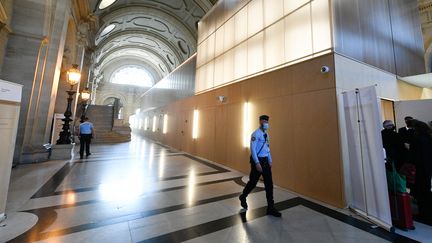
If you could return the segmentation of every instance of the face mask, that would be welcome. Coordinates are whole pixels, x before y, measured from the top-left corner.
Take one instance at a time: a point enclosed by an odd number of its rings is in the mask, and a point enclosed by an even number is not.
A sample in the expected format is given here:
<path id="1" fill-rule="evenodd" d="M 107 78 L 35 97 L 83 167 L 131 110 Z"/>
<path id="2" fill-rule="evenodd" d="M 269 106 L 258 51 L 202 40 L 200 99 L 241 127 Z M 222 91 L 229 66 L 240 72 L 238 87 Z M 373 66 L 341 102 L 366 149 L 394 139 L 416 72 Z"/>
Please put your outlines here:
<path id="1" fill-rule="evenodd" d="M 264 123 L 262 126 L 263 130 L 268 130 L 269 128 L 269 124 L 268 123 Z"/>

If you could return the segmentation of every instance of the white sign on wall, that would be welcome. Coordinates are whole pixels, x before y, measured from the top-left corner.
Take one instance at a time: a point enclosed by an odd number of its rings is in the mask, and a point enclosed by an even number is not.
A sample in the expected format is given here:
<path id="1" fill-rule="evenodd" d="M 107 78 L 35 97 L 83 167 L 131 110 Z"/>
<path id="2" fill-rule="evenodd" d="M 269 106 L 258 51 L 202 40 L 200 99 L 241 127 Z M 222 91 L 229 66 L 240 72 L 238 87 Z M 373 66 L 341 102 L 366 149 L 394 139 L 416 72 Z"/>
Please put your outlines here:
<path id="1" fill-rule="evenodd" d="M 12 166 L 13 157 L 18 126 L 19 113 L 20 109 L 21 93 L 22 86 L 17 84 L 0 80 L 0 136 L 2 140 L 2 146 L 0 146 L 0 222 L 6 218 L 5 214 L 9 184 Z"/>
<path id="2" fill-rule="evenodd" d="M 15 102 L 19 103 L 21 102 L 22 90 L 22 85 L 2 80 L 0 80 L 0 100 L 5 101 Z"/>

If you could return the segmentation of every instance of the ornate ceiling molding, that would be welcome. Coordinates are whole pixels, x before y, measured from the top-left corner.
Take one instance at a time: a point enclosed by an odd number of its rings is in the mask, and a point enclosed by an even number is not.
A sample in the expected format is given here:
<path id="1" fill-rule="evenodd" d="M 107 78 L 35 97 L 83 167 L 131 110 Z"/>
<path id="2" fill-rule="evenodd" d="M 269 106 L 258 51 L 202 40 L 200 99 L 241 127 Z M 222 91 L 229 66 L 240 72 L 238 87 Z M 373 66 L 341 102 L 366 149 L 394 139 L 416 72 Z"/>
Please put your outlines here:
<path id="1" fill-rule="evenodd" d="M 197 22 L 210 10 L 214 3 L 210 0 L 118 0 L 101 11 L 98 7 L 100 0 L 88 0 L 95 10 L 93 14 L 99 17 L 100 28 L 95 38 L 94 67 L 95 74 L 103 74 L 105 80 L 110 80 L 109 73 L 103 71 L 115 65 L 126 64 L 126 62 L 117 60 L 142 60 L 146 67 L 162 79 L 173 70 L 196 52 L 197 38 Z M 106 27 L 112 25 L 116 26 L 111 30 L 103 32 Z"/>
<path id="2" fill-rule="evenodd" d="M 170 73 L 172 70 L 166 61 L 164 57 L 159 55 L 160 54 L 151 49 L 145 47 L 129 46 L 119 46 L 121 47 L 116 47 L 112 49 L 103 56 L 98 62 L 95 68 L 102 72 L 107 62 L 108 62 L 112 59 L 120 57 L 127 58 L 138 58 L 144 60 L 151 63 L 155 66 L 159 68 L 156 69 L 161 72 L 164 76 Z"/>
<path id="3" fill-rule="evenodd" d="M 188 55 L 184 53 L 180 53 L 173 43 L 167 41 L 164 37 L 159 35 L 158 33 L 148 32 L 140 30 L 128 30 L 126 31 L 114 33 L 104 40 L 99 46 L 95 53 L 98 58 L 104 55 L 112 48 L 126 45 L 131 46 L 137 46 L 138 48 L 144 46 L 151 48 L 160 53 L 160 55 L 165 57 L 172 68 L 174 68 L 185 60 L 186 60 Z"/>

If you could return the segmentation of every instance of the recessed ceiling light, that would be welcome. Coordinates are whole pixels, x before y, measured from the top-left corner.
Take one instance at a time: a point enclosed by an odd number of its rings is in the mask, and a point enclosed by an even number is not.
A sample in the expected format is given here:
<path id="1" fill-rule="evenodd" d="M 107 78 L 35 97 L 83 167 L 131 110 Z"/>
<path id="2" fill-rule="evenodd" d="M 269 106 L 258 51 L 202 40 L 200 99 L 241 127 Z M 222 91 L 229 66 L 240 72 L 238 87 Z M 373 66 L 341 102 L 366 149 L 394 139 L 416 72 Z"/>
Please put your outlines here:
<path id="1" fill-rule="evenodd" d="M 113 4 L 116 0 L 102 0 L 99 5 L 99 9 L 101 9 L 101 10 L 106 8 Z"/>
<path id="2" fill-rule="evenodd" d="M 112 31 L 116 26 L 115 24 L 111 24 L 109 25 L 103 29 L 103 30 L 100 34 L 100 36 L 104 36 Z"/>

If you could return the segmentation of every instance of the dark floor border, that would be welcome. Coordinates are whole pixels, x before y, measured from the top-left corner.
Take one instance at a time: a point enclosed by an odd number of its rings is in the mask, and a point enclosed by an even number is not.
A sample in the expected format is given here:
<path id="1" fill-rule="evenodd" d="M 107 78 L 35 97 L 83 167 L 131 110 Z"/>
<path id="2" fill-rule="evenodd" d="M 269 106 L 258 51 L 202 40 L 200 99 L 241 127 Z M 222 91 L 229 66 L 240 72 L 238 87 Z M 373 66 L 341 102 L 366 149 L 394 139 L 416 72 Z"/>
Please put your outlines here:
<path id="1" fill-rule="evenodd" d="M 101 203 L 111 203 L 111 201 L 97 200 L 85 200 L 87 201 L 82 201 L 71 204 L 64 204 L 53 206 L 43 207 L 35 209 L 24 211 L 22 212 L 35 213 L 35 215 L 38 211 L 45 210 L 54 210 L 81 206 L 94 204 Z M 209 185 L 216 184 L 233 181 L 234 182 L 238 184 L 238 181 L 242 179 L 242 177 L 232 177 L 230 178 L 208 181 L 195 184 L 196 187 L 199 187 Z M 178 186 L 166 188 L 154 191 L 151 192 L 153 193 L 159 193 L 172 191 L 185 189 L 188 188 L 188 185 L 181 185 L 183 186 Z M 138 196 L 140 197 L 144 195 L 145 194 Z"/>
<path id="2" fill-rule="evenodd" d="M 51 238 L 93 229 L 124 222 L 140 219 L 147 217 L 193 207 L 216 202 L 237 197 L 242 193 L 238 192 L 239 193 L 234 193 L 201 200 L 196 201 L 191 204 L 186 203 L 158 209 L 150 210 L 108 219 L 92 223 L 85 224 L 59 230 L 42 233 L 54 222 L 57 217 L 57 214 L 54 207 L 50 208 L 37 209 L 25 211 L 26 212 L 35 214 L 39 217 L 40 221 L 28 231 L 21 235 L 10 241 L 11 243 L 20 242 L 28 242 L 44 240 Z M 240 185 L 244 185 L 240 177 L 231 179 Z M 255 193 L 263 191 L 263 188 L 256 188 L 251 193 Z M 212 184 L 212 182 L 205 182 L 208 184 Z"/>
<path id="3" fill-rule="evenodd" d="M 203 236 L 237 225 L 266 216 L 267 207 L 262 207 L 257 209 L 249 210 L 247 214 L 244 212 L 216 220 L 166 234 L 162 235 L 139 242 L 141 243 L 168 243 L 181 242 L 194 239 Z M 417 241 L 408 238 L 395 233 L 392 233 L 380 228 L 373 228 L 371 224 L 336 211 L 318 204 L 299 197 L 276 203 L 275 206 L 280 210 L 286 210 L 298 206 L 303 206 L 322 214 L 332 218 L 386 240 L 397 243 L 416 243 Z"/>
<path id="4" fill-rule="evenodd" d="M 78 193 L 81 192 L 85 192 L 97 190 L 98 187 L 92 187 L 66 190 L 57 192 L 56 189 L 58 188 L 65 178 L 71 171 L 73 167 L 77 164 L 97 162 L 99 161 L 91 161 L 82 160 L 74 162 L 68 162 L 49 179 L 31 198 L 32 199 L 60 195 L 72 192 Z M 189 154 L 181 153 L 178 153 L 170 155 L 168 153 L 166 156 L 174 157 L 177 156 L 183 156 L 202 164 L 208 167 L 215 169 L 217 171 L 198 173 L 197 176 L 203 176 L 222 173 L 230 172 L 230 170 L 224 168 L 217 165 L 196 157 Z M 179 179 L 183 179 L 188 177 L 188 175 L 181 175 L 177 176 L 162 178 L 161 181 L 174 180 Z M 121 160 L 120 158 L 117 160 Z"/>

